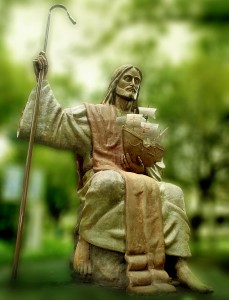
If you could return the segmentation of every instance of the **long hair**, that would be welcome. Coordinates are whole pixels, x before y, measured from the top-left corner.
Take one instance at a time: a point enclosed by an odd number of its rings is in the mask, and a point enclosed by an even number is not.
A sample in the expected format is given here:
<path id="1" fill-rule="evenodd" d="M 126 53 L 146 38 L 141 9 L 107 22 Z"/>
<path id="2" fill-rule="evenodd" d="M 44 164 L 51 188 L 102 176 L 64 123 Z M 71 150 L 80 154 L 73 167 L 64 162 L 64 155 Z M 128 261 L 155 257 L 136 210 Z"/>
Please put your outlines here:
<path id="1" fill-rule="evenodd" d="M 130 64 L 126 64 L 128 65 L 123 65 L 116 69 L 112 76 L 111 81 L 108 88 L 106 95 L 103 101 L 102 100 L 102 104 L 106 104 L 105 103 L 113 105 L 115 104 L 116 91 L 116 87 L 119 81 L 125 72 L 127 72 L 129 69 L 134 68 L 138 71 L 142 81 L 142 73 L 139 68 Z M 138 112 L 138 97 L 140 89 L 140 86 L 139 88 L 136 100 L 134 101 L 133 102 L 132 111 L 134 112 Z"/>

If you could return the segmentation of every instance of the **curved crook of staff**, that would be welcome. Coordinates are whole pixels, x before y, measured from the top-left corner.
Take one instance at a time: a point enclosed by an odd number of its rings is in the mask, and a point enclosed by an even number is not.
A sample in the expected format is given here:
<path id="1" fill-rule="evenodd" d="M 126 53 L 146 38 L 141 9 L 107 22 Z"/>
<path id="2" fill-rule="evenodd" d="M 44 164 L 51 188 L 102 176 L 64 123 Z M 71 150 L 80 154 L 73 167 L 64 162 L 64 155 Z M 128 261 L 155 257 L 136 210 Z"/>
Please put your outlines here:
<path id="1" fill-rule="evenodd" d="M 23 187 L 21 202 L 20 208 L 18 225 L 16 242 L 14 256 L 11 280 L 15 281 L 17 277 L 17 273 L 21 246 L 22 232 L 23 228 L 25 211 L 27 196 L 30 171 L 30 170 L 34 140 L 36 130 L 37 118 L 39 107 L 39 103 L 41 92 L 41 88 L 42 82 L 44 78 L 44 69 L 41 69 L 38 77 L 36 89 L 35 102 L 33 111 L 33 115 L 30 134 L 29 142 L 26 161 L 25 168 Z M 45 38 L 44 42 L 43 51 L 46 52 L 48 39 L 51 11 L 56 8 L 63 8 L 66 12 L 70 20 L 74 24 L 76 24 L 75 20 L 71 17 L 67 9 L 63 4 L 57 4 L 52 6 L 49 10 L 46 26 Z"/>

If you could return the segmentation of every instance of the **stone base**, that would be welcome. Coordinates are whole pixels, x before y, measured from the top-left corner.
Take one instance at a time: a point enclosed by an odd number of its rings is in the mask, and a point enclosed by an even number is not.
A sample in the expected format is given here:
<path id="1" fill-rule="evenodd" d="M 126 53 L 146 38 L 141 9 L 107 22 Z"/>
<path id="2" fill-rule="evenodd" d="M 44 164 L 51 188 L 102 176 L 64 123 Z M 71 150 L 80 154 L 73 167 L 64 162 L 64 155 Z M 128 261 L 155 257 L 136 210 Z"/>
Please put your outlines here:
<path id="1" fill-rule="evenodd" d="M 126 274 L 126 264 L 124 256 L 124 253 L 117 252 L 104 249 L 94 246 L 92 246 L 91 249 L 92 274 L 92 281 L 97 284 L 124 289 L 128 286 L 128 280 Z"/>
<path id="2" fill-rule="evenodd" d="M 127 265 L 125 260 L 124 253 L 122 253 L 105 249 L 92 245 L 90 245 L 90 257 L 92 268 L 92 274 L 83 276 L 73 270 L 72 271 L 73 278 L 75 278 L 78 282 L 79 280 L 86 283 L 90 283 L 106 287 L 110 287 L 115 288 L 126 290 L 129 284 L 129 280 L 126 275 L 126 271 Z M 174 265 L 174 262 L 169 260 L 165 267 Z"/>
<path id="3" fill-rule="evenodd" d="M 128 280 L 126 274 L 126 264 L 124 256 L 124 253 L 108 250 L 94 246 L 95 245 L 90 245 L 90 258 L 92 266 L 92 274 L 90 275 L 82 276 L 73 270 L 72 271 L 73 278 L 76 278 L 88 283 L 90 282 L 99 285 L 107 287 L 112 287 L 122 289 L 126 289 L 128 284 Z"/>

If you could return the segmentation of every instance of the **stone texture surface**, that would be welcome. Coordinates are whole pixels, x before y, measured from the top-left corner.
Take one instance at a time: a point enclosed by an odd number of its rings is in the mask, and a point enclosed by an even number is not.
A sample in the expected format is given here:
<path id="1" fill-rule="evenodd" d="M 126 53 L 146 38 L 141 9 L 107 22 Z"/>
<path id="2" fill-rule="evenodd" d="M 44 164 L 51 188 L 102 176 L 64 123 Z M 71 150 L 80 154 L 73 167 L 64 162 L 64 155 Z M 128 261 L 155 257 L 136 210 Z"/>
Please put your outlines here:
<path id="1" fill-rule="evenodd" d="M 91 251 L 92 273 L 92 281 L 97 284 L 121 288 L 126 288 L 128 281 L 126 275 L 126 263 L 124 258 L 124 254 L 119 252 L 111 251 L 94 246 L 91 246 Z"/>
<path id="2" fill-rule="evenodd" d="M 119 252 L 108 250 L 92 245 L 90 245 L 90 257 L 92 265 L 92 275 L 80 276 L 80 274 L 74 273 L 73 275 L 77 280 L 80 279 L 84 282 L 90 282 L 99 285 L 107 287 L 112 287 L 122 289 L 126 289 L 128 284 L 128 280 L 126 276 L 126 264 L 124 254 Z"/>

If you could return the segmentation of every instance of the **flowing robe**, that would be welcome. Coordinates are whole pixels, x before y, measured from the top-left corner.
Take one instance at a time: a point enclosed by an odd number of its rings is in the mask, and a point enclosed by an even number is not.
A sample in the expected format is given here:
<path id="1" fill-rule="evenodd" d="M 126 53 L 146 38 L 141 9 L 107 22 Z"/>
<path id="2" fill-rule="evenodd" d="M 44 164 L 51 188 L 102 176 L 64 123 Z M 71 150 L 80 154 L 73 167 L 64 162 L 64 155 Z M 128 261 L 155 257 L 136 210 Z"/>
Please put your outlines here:
<path id="1" fill-rule="evenodd" d="M 117 114 L 117 110 L 115 106 L 107 104 L 97 104 L 99 105 L 86 104 L 87 116 L 92 134 L 93 164 L 93 169 L 95 172 L 94 178 L 100 178 L 100 171 L 103 175 L 103 184 L 107 194 L 106 198 L 108 206 L 108 210 L 113 214 L 115 218 L 119 217 L 110 208 L 120 204 L 121 201 L 125 203 L 123 211 L 125 228 L 125 242 L 124 247 L 127 266 L 126 273 L 129 279 L 129 283 L 128 290 L 140 285 L 142 290 L 143 286 L 151 286 L 152 281 L 161 280 L 162 273 L 166 279 L 164 270 L 165 254 L 160 196 L 159 187 L 154 179 L 142 174 L 136 174 L 132 172 L 126 172 L 121 163 L 121 155 L 123 155 L 122 126 L 116 123 Z M 105 195 L 96 193 L 87 192 L 79 226 L 80 236 L 87 240 L 92 228 L 99 222 L 102 226 L 101 230 L 97 235 L 105 231 L 103 217 L 107 214 L 107 209 L 104 210 L 98 203 Z M 119 185 L 123 186 L 122 181 L 125 182 L 124 196 L 120 201 L 119 196 L 114 191 L 115 187 Z M 109 229 L 113 229 L 113 224 L 110 225 L 110 219 L 107 219 L 106 223 Z M 93 223 L 90 217 L 91 214 L 96 216 Z M 118 173 L 122 176 L 121 180 L 116 180 Z M 90 244 L 94 244 L 93 236 Z M 92 208 L 88 214 L 88 207 Z M 97 217 L 99 212 L 101 217 Z M 106 172 L 112 170 L 113 172 Z"/>
<path id="2" fill-rule="evenodd" d="M 49 84 L 47 81 L 43 81 L 35 141 L 39 143 L 60 149 L 64 149 L 73 151 L 81 157 L 81 168 L 84 175 L 82 179 L 82 187 L 78 193 L 83 204 L 89 195 L 104 194 L 104 197 L 97 197 L 101 200 L 94 204 L 100 206 L 102 212 L 106 212 L 105 214 L 97 215 L 96 218 L 99 222 L 92 226 L 88 235 L 82 233 L 83 237 L 89 242 L 102 248 L 113 250 L 121 252 L 125 252 L 125 227 L 123 214 L 125 194 L 124 181 L 121 175 L 115 175 L 120 182 L 112 194 L 107 192 L 109 189 L 109 177 L 105 176 L 108 182 L 105 188 L 103 174 L 96 175 L 93 170 L 91 132 L 90 127 L 88 122 L 86 106 L 82 104 L 72 108 L 63 109 L 57 101 Z M 153 167 L 147 169 L 147 175 L 158 180 L 161 195 L 163 222 L 163 229 L 166 254 L 184 257 L 190 256 L 190 251 L 188 243 L 190 234 L 188 220 L 186 215 L 182 189 L 172 184 L 166 183 L 160 180 L 160 176 Z M 28 102 L 23 112 L 18 131 L 18 137 L 28 139 L 31 126 L 31 122 L 35 96 L 35 90 L 33 90 L 30 95 Z M 89 219 L 94 218 L 95 214 L 92 207 L 88 207 L 87 215 L 89 222 L 95 222 Z M 114 192 L 119 200 L 119 204 L 113 205 L 112 196 Z M 112 170 L 107 172 L 113 172 Z"/>

